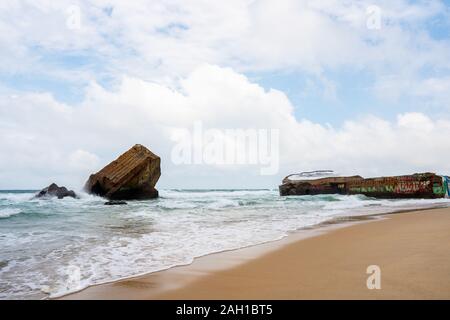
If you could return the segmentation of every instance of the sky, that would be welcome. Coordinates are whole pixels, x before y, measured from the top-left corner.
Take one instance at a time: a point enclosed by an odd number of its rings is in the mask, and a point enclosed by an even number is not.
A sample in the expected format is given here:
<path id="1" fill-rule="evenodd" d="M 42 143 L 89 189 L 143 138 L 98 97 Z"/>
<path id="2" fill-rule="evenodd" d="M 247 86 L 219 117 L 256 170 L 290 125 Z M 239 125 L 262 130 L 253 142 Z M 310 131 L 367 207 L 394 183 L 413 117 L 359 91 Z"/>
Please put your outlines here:
<path id="1" fill-rule="evenodd" d="M 427 171 L 450 175 L 450 5 L 448 1 L 255 0 L 203 1 L 100 0 L 82 1 L 18 0 L 0 1 L 0 189 L 40 189 L 53 182 L 79 190 L 90 174 L 100 169 L 136 143 L 143 144 L 161 157 L 162 175 L 156 188 L 276 188 L 284 176 L 296 172 L 329 168 L 340 174 L 359 174 L 365 176 L 393 175 Z M 176 152 L 181 148 L 184 152 L 208 149 L 208 133 L 215 132 L 213 139 L 216 147 L 227 141 L 238 150 L 246 150 L 245 141 L 231 141 L 227 130 L 268 133 L 271 173 L 263 172 L 268 160 L 259 154 L 257 161 L 211 161 L 202 153 L 199 161 L 177 161 Z M 258 136 L 257 151 L 264 150 L 264 139 Z M 203 129 L 200 140 L 193 138 L 199 126 Z"/>

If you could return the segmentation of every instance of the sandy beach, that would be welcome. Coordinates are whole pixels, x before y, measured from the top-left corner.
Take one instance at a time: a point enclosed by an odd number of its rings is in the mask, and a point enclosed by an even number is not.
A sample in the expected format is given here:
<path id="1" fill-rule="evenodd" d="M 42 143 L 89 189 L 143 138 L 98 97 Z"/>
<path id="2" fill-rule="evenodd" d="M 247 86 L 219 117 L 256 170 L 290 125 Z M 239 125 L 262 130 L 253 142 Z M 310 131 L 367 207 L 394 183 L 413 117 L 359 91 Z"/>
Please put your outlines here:
<path id="1" fill-rule="evenodd" d="M 215 254 L 196 259 L 192 264 L 116 282 L 91 287 L 77 293 L 62 298 L 67 299 L 450 299 L 450 208 L 435 209 L 391 214 L 351 223 L 326 224 L 310 230 L 303 230 L 279 241 L 243 249 Z M 366 272 L 368 265 L 378 265 L 381 271 L 381 289 L 368 290 L 366 282 L 369 276 Z"/>

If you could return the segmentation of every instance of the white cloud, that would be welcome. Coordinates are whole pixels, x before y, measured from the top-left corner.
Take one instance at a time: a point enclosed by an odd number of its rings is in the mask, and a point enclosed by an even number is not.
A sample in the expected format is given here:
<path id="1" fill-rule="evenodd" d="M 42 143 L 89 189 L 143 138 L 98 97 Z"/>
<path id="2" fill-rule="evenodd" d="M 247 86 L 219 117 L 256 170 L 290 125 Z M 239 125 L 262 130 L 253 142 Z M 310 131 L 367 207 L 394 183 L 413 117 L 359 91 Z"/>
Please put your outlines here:
<path id="1" fill-rule="evenodd" d="M 406 96 L 418 101 L 423 105 L 434 107 L 437 107 L 443 110 L 447 110 L 450 106 L 450 76 L 431 77 L 419 79 L 412 74 L 410 78 L 406 78 L 396 75 L 398 76 L 392 76 L 380 77 L 374 86 L 374 91 L 379 98 L 388 102 L 397 101 Z"/>
<path id="2" fill-rule="evenodd" d="M 176 89 L 130 77 L 124 77 L 119 86 L 113 90 L 107 90 L 93 82 L 87 90 L 85 101 L 78 105 L 71 106 L 58 102 L 49 94 L 23 94 L 16 97 L 5 95 L 0 100 L 0 166 L 0 188 L 26 187 L 42 187 L 53 181 L 73 187 L 80 187 L 91 172 L 99 169 L 135 143 L 143 143 L 162 157 L 162 175 L 160 185 L 164 187 L 275 187 L 285 174 L 304 170 L 330 168 L 342 173 L 356 173 L 368 175 L 410 173 L 415 171 L 434 170 L 445 173 L 450 172 L 450 163 L 445 160 L 450 158 L 450 143 L 446 135 L 450 128 L 450 120 L 434 120 L 421 113 L 408 113 L 399 115 L 397 121 L 389 121 L 371 116 L 347 121 L 342 127 L 332 127 L 294 118 L 292 104 L 282 92 L 275 90 L 266 91 L 258 85 L 250 82 L 246 77 L 230 69 L 207 65 L 203 65 L 178 82 Z M 174 128 L 181 127 L 191 129 L 195 120 L 201 120 L 206 128 L 230 129 L 239 128 L 280 129 L 280 172 L 277 176 L 259 177 L 259 167 L 245 166 L 233 166 L 221 169 L 203 165 L 176 166 L 169 161 L 173 144 L 171 137 Z"/>
<path id="3" fill-rule="evenodd" d="M 165 2 L 140 0 L 136 1 L 102 0 L 80 1 L 22 1 L 1 5 L 0 12 L 1 53 L 4 70 L 9 72 L 48 73 L 55 77 L 64 77 L 64 68 L 42 58 L 54 54 L 63 55 L 69 53 L 87 55 L 96 59 L 97 67 L 110 76 L 124 74 L 161 83 L 171 83 L 178 77 L 185 77 L 200 64 L 206 63 L 227 66 L 239 71 L 300 70 L 323 77 L 323 71 L 344 68 L 369 71 L 378 76 L 400 75 L 403 79 L 411 79 L 411 74 L 416 75 L 424 68 L 449 70 L 450 65 L 448 59 L 450 47 L 448 42 L 432 39 L 423 27 L 426 22 L 438 15 L 448 16 L 448 11 L 441 1 L 427 1 L 412 3 L 403 0 L 387 1 L 305 1 L 292 0 L 270 1 L 190 1 L 188 6 L 185 1 L 177 0 Z M 366 29 L 366 8 L 374 3 L 381 8 L 383 25 L 379 31 Z M 79 5 L 81 14 L 81 28 L 74 30 L 66 27 L 67 9 L 73 5 Z M 83 72 L 71 80 L 85 82 L 88 78 L 95 79 L 99 73 L 91 68 L 78 67 L 78 72 Z"/>
<path id="4" fill-rule="evenodd" d="M 0 1 L 0 75 L 26 78 L 39 82 L 42 77 L 48 77 L 85 91 L 80 103 L 73 105 L 58 102 L 51 93 L 23 92 L 7 83 L 0 85 L 0 166 L 0 187 L 40 187 L 52 181 L 80 186 L 89 173 L 98 169 L 134 143 L 145 144 L 163 157 L 163 176 L 160 182 L 168 186 L 245 186 L 251 175 L 255 184 L 275 186 L 281 177 L 257 177 L 259 170 L 245 167 L 226 168 L 226 174 L 214 167 L 177 167 L 170 164 L 171 133 L 175 127 L 191 128 L 194 121 L 201 120 L 207 128 L 279 128 L 281 132 L 281 175 L 294 171 L 322 168 L 365 174 L 392 174 L 422 170 L 450 171 L 447 164 L 449 145 L 445 138 L 450 122 L 419 113 L 407 112 L 390 121 L 370 116 L 349 120 L 339 128 L 294 118 L 294 107 L 282 91 L 266 90 L 248 80 L 242 73 L 280 71 L 299 72 L 316 80 L 309 89 L 322 92 L 324 99 L 338 100 L 340 83 L 329 79 L 331 73 L 342 71 L 363 71 L 373 80 L 374 92 L 382 99 L 395 100 L 407 97 L 435 108 L 442 114 L 449 106 L 450 42 L 434 39 L 425 26 L 437 16 L 449 18 L 448 8 L 440 1 L 417 1 L 413 3 L 405 0 L 367 1 L 308 0 L 212 1 L 149 1 L 90 0 L 34 1 Z M 381 30 L 368 30 L 366 8 L 374 4 L 381 8 Z M 67 28 L 68 8 L 75 5 L 80 7 L 80 28 Z M 99 85 L 105 78 L 111 80 L 108 89 Z"/>
<path id="5" fill-rule="evenodd" d="M 78 170 L 84 173 L 87 170 L 91 170 L 99 166 L 99 159 L 96 155 L 86 151 L 82 150 L 79 149 L 71 153 L 68 158 L 68 169 L 72 168 L 76 170 Z"/>

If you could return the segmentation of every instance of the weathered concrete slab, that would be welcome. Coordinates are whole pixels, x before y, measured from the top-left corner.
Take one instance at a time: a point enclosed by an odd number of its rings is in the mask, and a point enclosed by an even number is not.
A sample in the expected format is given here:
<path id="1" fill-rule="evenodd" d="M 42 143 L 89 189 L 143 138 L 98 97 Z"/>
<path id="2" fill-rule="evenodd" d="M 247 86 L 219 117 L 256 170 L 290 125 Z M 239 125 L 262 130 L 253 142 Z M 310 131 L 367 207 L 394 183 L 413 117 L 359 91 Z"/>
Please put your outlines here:
<path id="1" fill-rule="evenodd" d="M 449 177 L 437 175 L 434 173 L 417 173 L 410 175 L 370 178 L 366 179 L 360 176 L 342 177 L 330 177 L 308 180 L 292 180 L 287 177 L 283 180 L 283 184 L 279 186 L 280 195 L 285 196 L 292 195 L 337 194 L 363 194 L 370 197 L 381 198 L 441 198 L 449 196 Z"/>
<path id="2" fill-rule="evenodd" d="M 149 199 L 158 197 L 158 191 L 154 188 L 161 174 L 160 167 L 160 158 L 145 147 L 141 145 L 136 145 L 95 174 L 91 175 L 85 185 L 86 192 L 104 197 L 113 200 Z"/>

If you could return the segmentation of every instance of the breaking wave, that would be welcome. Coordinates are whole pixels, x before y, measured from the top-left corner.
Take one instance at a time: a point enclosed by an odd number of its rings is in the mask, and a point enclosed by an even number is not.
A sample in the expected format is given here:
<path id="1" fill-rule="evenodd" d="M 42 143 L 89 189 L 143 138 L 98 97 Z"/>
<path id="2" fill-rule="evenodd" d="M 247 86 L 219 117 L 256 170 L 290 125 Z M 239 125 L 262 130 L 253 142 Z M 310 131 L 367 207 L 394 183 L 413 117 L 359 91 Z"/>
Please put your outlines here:
<path id="1" fill-rule="evenodd" d="M 3 218 L 8 218 L 15 215 L 20 214 L 22 211 L 20 209 L 14 208 L 3 208 L 5 209 L 0 209 L 0 219 Z"/>

